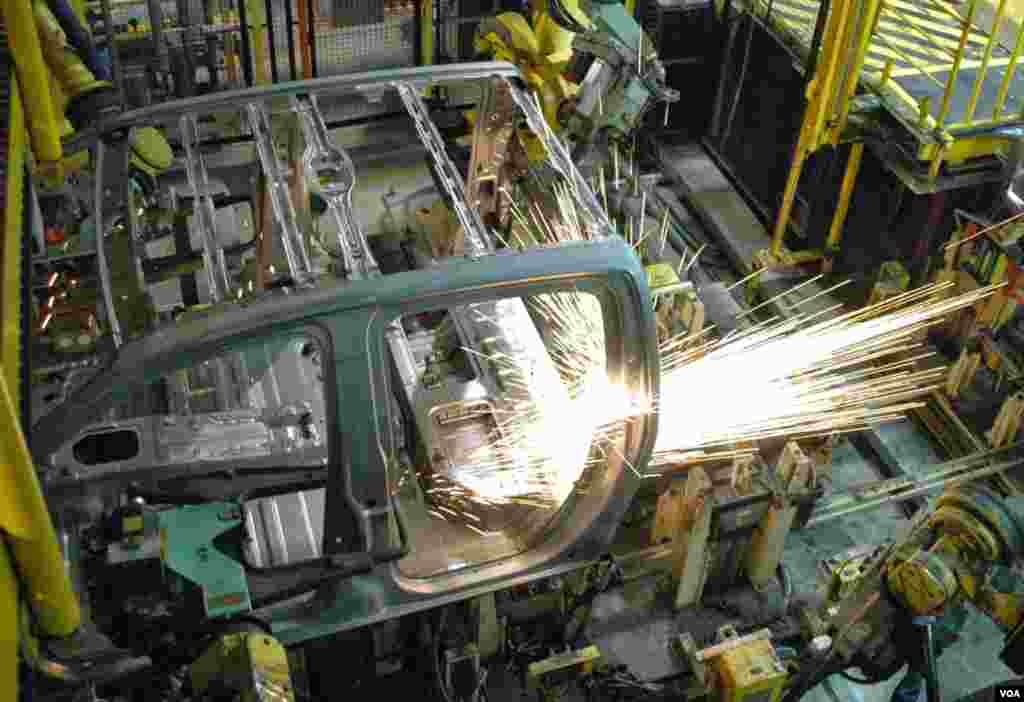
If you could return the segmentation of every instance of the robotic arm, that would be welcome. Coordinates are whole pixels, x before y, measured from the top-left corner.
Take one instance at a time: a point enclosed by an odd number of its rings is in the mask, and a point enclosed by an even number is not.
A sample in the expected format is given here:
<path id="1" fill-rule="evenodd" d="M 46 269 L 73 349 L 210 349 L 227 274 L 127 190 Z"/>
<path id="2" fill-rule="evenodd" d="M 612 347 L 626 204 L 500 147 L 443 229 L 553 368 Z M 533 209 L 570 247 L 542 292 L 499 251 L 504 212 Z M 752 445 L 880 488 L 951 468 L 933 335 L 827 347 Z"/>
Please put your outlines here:
<path id="1" fill-rule="evenodd" d="M 862 580 L 850 595 L 825 612 L 819 632 L 831 636 L 831 647 L 817 658 L 804 663 L 786 698 L 794 700 L 829 675 L 855 666 L 873 682 L 890 678 L 909 660 L 923 670 L 931 701 L 938 699 L 938 680 L 935 667 L 935 640 L 937 625 L 962 620 L 961 609 L 967 602 L 986 614 L 1006 632 L 1006 644 L 999 658 L 1015 673 L 1024 675 L 1024 585 L 1017 570 L 1024 554 L 1024 497 L 1003 497 L 985 488 L 973 487 L 949 491 L 938 500 L 935 509 L 899 544 L 882 552 L 861 566 Z"/>
<path id="2" fill-rule="evenodd" d="M 609 141 L 632 138 L 643 117 L 657 102 L 671 103 L 679 100 L 679 92 L 667 87 L 665 70 L 658 58 L 655 45 L 619 0 L 538 0 L 533 3 L 532 23 L 517 13 L 505 13 L 479 26 L 476 42 L 477 48 L 501 60 L 510 60 L 518 65 L 540 100 L 549 123 L 572 139 L 576 145 L 575 161 L 579 164 Z"/>

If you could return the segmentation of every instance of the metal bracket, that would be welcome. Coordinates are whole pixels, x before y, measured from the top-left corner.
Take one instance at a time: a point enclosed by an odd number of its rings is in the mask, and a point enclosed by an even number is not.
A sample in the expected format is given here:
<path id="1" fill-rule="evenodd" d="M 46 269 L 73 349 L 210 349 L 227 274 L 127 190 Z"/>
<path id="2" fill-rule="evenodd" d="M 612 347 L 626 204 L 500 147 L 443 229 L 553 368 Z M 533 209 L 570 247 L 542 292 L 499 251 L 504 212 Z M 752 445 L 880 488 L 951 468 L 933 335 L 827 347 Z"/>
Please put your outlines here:
<path id="1" fill-rule="evenodd" d="M 394 86 L 398 92 L 408 113 L 413 120 L 421 139 L 433 158 L 439 178 L 451 202 L 456 215 L 464 231 L 467 252 L 471 255 L 483 255 L 493 252 L 493 245 L 484 224 L 476 210 L 468 205 L 462 176 L 449 158 L 442 139 L 429 115 L 429 111 L 416 89 L 410 83 L 396 82 Z"/>
<path id="2" fill-rule="evenodd" d="M 563 177 L 572 189 L 577 206 L 585 217 L 584 225 L 591 238 L 596 239 L 616 235 L 616 231 L 594 193 L 587 185 L 574 163 L 565 145 L 553 132 L 547 122 L 536 95 L 528 96 L 508 79 L 504 78 L 512 97 L 523 113 L 531 130 L 540 138 L 545 147 L 552 165 Z"/>
<path id="3" fill-rule="evenodd" d="M 485 83 L 482 89 L 483 95 L 478 105 L 470 165 L 467 180 L 467 199 L 470 206 L 476 208 L 484 220 L 502 219 L 502 200 L 500 194 L 507 172 L 507 162 L 515 132 L 515 108 L 506 84 Z"/>
<path id="4" fill-rule="evenodd" d="M 216 228 L 216 214 L 204 158 L 198 150 L 198 126 L 195 114 L 188 114 L 180 117 L 180 130 L 182 143 L 186 155 L 185 162 L 188 181 L 193 191 L 194 201 L 194 222 L 202 239 L 204 266 L 207 272 L 210 295 L 215 304 L 229 298 L 231 288 L 224 250 L 217 239 Z"/>
<path id="5" fill-rule="evenodd" d="M 327 202 L 338 228 L 338 240 L 345 276 L 351 278 L 371 277 L 379 267 L 373 256 L 368 243 L 354 215 L 352 203 L 352 194 L 355 184 L 355 170 L 350 157 L 345 150 L 331 143 L 328 131 L 314 95 L 292 97 L 292 108 L 299 115 L 307 146 L 303 158 L 308 178 L 315 180 Z"/>

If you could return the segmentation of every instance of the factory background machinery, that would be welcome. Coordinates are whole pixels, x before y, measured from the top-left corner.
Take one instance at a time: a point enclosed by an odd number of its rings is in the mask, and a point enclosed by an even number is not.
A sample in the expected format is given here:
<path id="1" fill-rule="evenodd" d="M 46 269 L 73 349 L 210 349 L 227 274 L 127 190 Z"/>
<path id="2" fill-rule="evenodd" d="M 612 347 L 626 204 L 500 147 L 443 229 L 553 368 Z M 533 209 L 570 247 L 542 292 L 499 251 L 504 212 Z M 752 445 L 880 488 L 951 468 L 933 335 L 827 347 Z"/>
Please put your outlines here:
<path id="1" fill-rule="evenodd" d="M 448 700 L 698 699 L 757 702 L 887 694 L 904 674 L 900 699 L 953 699 L 1024 675 L 1024 499 L 1021 495 L 1020 246 L 1021 99 L 1016 71 L 1024 30 L 1013 0 L 779 0 L 711 3 L 698 0 L 3 0 L 3 116 L 0 385 L 4 458 L 0 492 L 0 698 L 16 700 L 295 700 L 417 693 Z M 991 675 L 956 675 L 943 652 L 972 617 L 994 626 Z M 902 459 L 883 429 L 898 413 L 909 444 L 936 460 Z M 860 519 L 877 523 L 870 539 L 831 542 L 826 529 Z M 881 330 L 799 361 L 808 344 L 877 325 Z M 797 393 L 774 392 L 797 377 Z"/>

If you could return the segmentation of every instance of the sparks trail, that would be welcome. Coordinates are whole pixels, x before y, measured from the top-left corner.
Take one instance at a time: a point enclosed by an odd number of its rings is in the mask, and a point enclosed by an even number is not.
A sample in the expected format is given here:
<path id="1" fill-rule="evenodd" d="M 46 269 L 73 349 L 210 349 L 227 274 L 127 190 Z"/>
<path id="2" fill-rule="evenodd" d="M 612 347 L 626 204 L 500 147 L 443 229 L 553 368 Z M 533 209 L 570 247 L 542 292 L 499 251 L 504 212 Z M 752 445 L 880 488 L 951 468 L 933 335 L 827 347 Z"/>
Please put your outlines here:
<path id="1" fill-rule="evenodd" d="M 689 451 L 730 450 L 731 444 L 769 438 L 815 436 L 844 433 L 903 418 L 906 412 L 920 405 L 920 398 L 943 383 L 945 366 L 917 370 L 918 362 L 932 355 L 923 348 L 923 333 L 955 311 L 974 305 L 995 290 L 995 286 L 947 299 L 947 285 L 930 285 L 867 308 L 822 321 L 814 314 L 758 327 L 722 341 L 709 341 L 686 348 L 677 340 L 663 346 L 661 397 L 655 406 L 663 430 L 656 445 L 656 466 Z"/>
<path id="2" fill-rule="evenodd" d="M 869 307 L 842 314 L 840 305 L 786 319 L 773 318 L 721 339 L 711 338 L 711 327 L 697 334 L 670 338 L 661 343 L 661 397 L 645 402 L 612 385 L 607 378 L 602 310 L 596 297 L 574 292 L 543 295 L 529 300 L 530 313 L 542 322 L 544 343 L 556 373 L 538 379 L 531 361 L 509 354 L 491 354 L 487 359 L 508 371 L 510 392 L 525 399 L 495 416 L 497 426 L 488 443 L 472 455 L 458 473 L 457 507 L 467 514 L 512 503 L 558 507 L 590 465 L 617 451 L 627 419 L 657 411 L 660 430 L 648 476 L 664 466 L 734 458 L 758 452 L 749 443 L 772 438 L 804 438 L 842 434 L 901 419 L 945 379 L 945 367 L 919 367 L 933 354 L 924 349 L 924 332 L 956 312 L 975 304 L 997 289 L 998 285 L 951 298 L 947 283 L 913 290 Z M 554 186 L 556 212 L 546 213 L 536 206 L 525 212 L 513 202 L 512 215 L 540 246 L 590 238 L 594 229 L 580 212 L 569 186 Z M 667 220 L 663 220 L 657 236 L 663 240 Z M 642 231 L 635 246 L 643 243 Z"/>

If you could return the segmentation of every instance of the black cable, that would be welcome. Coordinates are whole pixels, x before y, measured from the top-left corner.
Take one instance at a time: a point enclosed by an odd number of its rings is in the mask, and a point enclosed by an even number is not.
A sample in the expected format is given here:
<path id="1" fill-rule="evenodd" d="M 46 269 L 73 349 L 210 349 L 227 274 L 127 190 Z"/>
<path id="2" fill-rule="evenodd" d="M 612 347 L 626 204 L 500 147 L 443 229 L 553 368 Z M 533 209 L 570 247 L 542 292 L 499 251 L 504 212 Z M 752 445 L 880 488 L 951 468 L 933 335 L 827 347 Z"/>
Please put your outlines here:
<path id="1" fill-rule="evenodd" d="M 441 608 L 435 629 L 432 650 L 432 664 L 435 675 L 436 690 L 440 692 L 442 702 L 453 702 L 446 688 L 441 662 L 441 651 L 442 647 L 444 626 L 447 618 L 447 608 Z"/>

